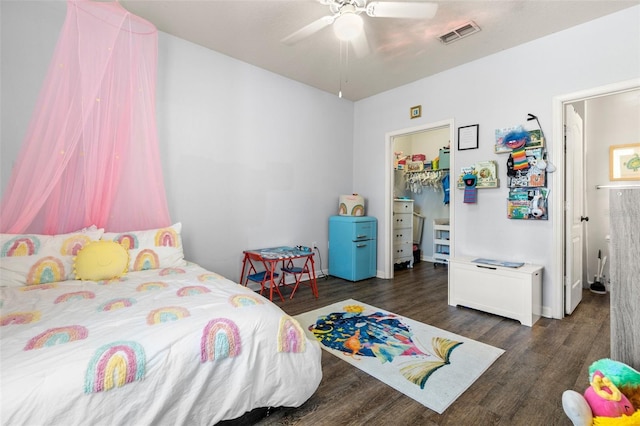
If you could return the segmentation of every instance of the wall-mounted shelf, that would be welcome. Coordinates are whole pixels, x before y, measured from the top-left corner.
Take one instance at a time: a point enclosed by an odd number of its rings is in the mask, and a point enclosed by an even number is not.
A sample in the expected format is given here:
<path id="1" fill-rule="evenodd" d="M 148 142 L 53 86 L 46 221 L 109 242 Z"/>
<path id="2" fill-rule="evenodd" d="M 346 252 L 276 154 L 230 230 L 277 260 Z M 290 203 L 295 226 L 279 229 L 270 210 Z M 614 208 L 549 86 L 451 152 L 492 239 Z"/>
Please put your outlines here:
<path id="1" fill-rule="evenodd" d="M 495 161 L 485 161 L 476 163 L 469 167 L 462 168 L 462 172 L 459 177 L 457 183 L 457 189 L 465 189 L 465 185 L 463 181 L 463 176 L 466 174 L 473 174 L 477 176 L 476 189 L 491 188 L 499 188 L 499 180 L 497 176 L 497 166 Z"/>

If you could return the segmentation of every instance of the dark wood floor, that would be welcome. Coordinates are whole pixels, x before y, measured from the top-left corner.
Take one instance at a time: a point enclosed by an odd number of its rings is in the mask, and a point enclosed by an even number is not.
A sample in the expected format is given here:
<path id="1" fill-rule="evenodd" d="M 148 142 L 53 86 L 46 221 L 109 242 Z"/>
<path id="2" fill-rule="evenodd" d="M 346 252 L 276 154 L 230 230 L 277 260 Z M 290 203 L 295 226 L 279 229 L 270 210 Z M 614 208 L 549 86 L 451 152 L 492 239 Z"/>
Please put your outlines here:
<path id="1" fill-rule="evenodd" d="M 278 303 L 288 314 L 295 315 L 350 298 L 504 349 L 505 353 L 441 415 L 425 407 L 326 351 L 322 352 L 323 378 L 318 391 L 301 407 L 294 409 L 278 409 L 262 420 L 243 422 L 263 425 L 428 425 L 568 425 L 572 425 L 562 410 L 561 397 L 563 390 L 572 389 L 582 392 L 588 385 L 588 367 L 593 361 L 609 356 L 609 295 L 597 295 L 585 290 L 583 300 L 574 313 L 562 320 L 542 318 L 532 327 L 521 326 L 517 321 L 462 307 L 452 307 L 447 304 L 447 267 L 441 265 L 436 268 L 430 262 L 420 262 L 412 269 L 396 271 L 394 280 L 370 279 L 354 283 L 332 277 L 318 279 L 320 299 L 314 299 L 309 288 L 300 288 L 293 299 Z"/>

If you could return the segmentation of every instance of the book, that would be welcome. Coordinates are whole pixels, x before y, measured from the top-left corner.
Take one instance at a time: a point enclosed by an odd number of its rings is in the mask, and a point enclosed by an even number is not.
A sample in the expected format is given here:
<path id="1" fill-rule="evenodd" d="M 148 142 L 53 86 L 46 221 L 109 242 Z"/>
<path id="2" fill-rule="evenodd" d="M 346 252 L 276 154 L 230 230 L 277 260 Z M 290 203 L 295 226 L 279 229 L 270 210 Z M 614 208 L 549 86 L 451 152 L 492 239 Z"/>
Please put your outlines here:
<path id="1" fill-rule="evenodd" d="M 518 268 L 524 265 L 524 262 L 511 262 L 495 260 L 493 259 L 478 258 L 471 261 L 474 263 L 477 263 L 495 266 L 507 267 L 512 268 Z"/>

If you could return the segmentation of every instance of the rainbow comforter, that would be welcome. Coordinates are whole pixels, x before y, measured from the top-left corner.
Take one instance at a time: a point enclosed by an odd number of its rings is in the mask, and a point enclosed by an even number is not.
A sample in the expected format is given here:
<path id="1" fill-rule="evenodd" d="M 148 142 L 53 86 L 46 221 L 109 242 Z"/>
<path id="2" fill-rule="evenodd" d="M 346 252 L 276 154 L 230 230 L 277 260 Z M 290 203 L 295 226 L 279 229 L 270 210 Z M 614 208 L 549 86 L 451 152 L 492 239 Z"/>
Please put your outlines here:
<path id="1" fill-rule="evenodd" d="M 254 408 L 273 406 L 299 406 L 314 393 L 321 379 L 320 349 L 317 343 L 306 339 L 300 325 L 275 305 L 248 289 L 194 264 L 183 267 L 132 272 L 119 280 L 102 282 L 68 281 L 33 286 L 0 288 L 1 396 L 0 423 L 4 425 L 37 425 L 167 424 L 211 425 L 221 420 L 235 418 Z"/>

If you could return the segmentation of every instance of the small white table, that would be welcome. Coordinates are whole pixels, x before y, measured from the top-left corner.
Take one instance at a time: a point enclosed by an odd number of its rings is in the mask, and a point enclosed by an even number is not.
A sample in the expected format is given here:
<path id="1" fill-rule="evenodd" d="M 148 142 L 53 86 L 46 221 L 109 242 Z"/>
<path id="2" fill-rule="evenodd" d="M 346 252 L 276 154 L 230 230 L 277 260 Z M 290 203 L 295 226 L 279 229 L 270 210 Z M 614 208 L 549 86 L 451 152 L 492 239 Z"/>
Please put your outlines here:
<path id="1" fill-rule="evenodd" d="M 449 259 L 449 305 L 454 306 L 460 305 L 518 320 L 522 325 L 531 326 L 540 318 L 542 307 L 542 275 L 543 265 L 525 264 L 519 268 L 514 268 L 483 264 L 472 262 L 476 257 L 457 257 Z"/>

